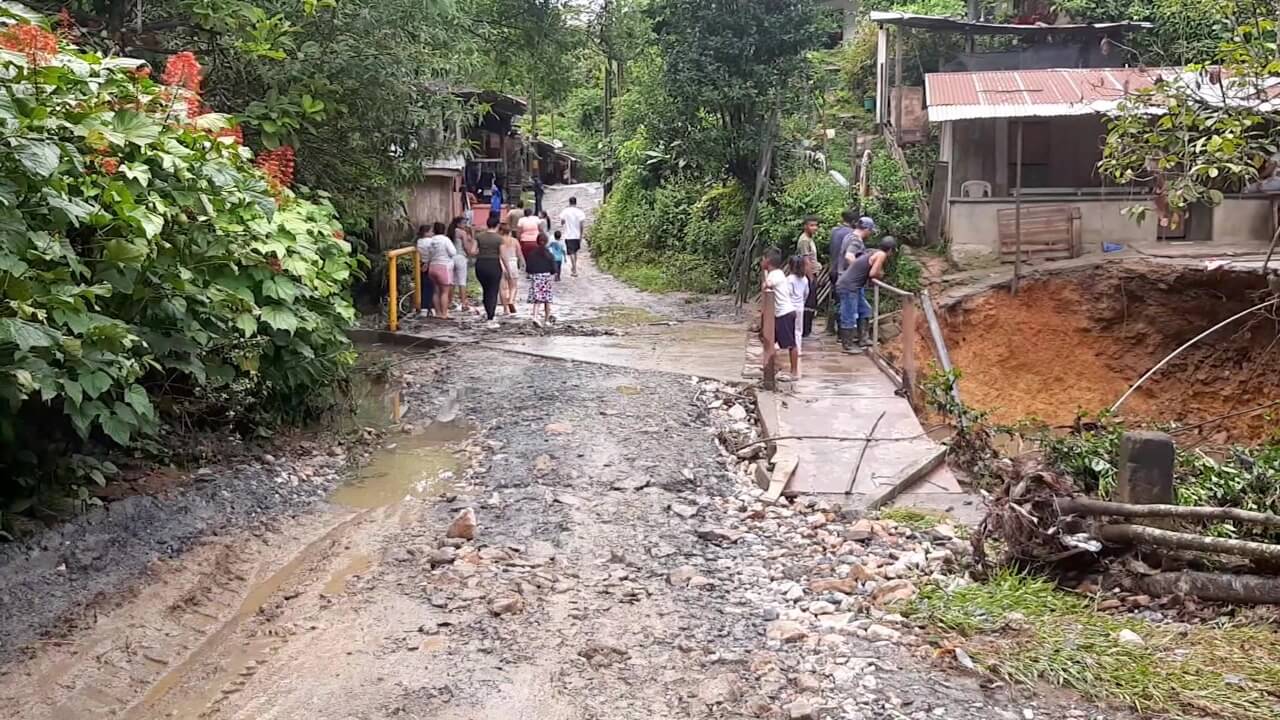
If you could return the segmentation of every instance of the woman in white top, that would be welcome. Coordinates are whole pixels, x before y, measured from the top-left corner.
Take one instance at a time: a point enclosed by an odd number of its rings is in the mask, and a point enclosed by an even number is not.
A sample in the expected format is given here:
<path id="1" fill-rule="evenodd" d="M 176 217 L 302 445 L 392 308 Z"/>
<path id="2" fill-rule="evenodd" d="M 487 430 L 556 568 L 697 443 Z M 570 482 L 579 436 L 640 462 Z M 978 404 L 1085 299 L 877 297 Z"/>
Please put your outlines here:
<path id="1" fill-rule="evenodd" d="M 424 225 L 419 228 L 419 236 L 416 244 L 421 261 L 425 267 L 426 273 L 432 284 L 432 306 L 437 317 L 448 320 L 449 300 L 451 292 L 454 262 L 456 252 L 453 242 L 445 235 L 446 227 L 444 223 L 435 222 L 430 230 L 432 234 L 428 237 L 428 228 Z"/>
<path id="2" fill-rule="evenodd" d="M 463 216 L 453 218 L 450 224 L 447 235 L 453 242 L 456 254 L 453 259 L 452 278 L 453 291 L 456 302 L 455 308 L 464 311 L 470 310 L 467 294 L 468 272 L 468 257 L 474 257 L 477 253 L 476 244 L 471 232 L 470 224 Z"/>

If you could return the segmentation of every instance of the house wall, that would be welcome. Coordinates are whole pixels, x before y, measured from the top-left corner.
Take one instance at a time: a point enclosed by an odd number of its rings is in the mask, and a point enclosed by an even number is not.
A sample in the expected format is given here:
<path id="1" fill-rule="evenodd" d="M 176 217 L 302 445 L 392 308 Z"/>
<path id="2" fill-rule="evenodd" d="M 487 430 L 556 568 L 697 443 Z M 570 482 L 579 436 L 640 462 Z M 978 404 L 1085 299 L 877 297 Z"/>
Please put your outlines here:
<path id="1" fill-rule="evenodd" d="M 1081 237 L 1084 254 L 1100 253 L 1105 242 L 1149 249 L 1167 244 L 1157 240 L 1154 204 L 1150 200 L 1129 198 L 1102 199 L 1058 196 L 1024 199 L 1023 208 L 1038 205 L 1070 205 L 1081 209 Z M 994 263 L 998 257 L 998 235 L 997 210 L 1015 208 L 1014 202 L 1004 198 L 956 200 L 950 201 L 948 230 L 952 257 L 960 266 L 975 266 Z M 1270 201 L 1266 198 L 1230 197 L 1213 210 L 1213 237 L 1202 246 L 1248 252 L 1266 252 L 1272 233 Z M 1135 205 L 1147 206 L 1149 212 L 1141 225 L 1121 213 Z"/>
<path id="2" fill-rule="evenodd" d="M 409 220 L 414 228 L 424 224 L 429 225 L 435 222 L 449 223 L 453 218 L 461 214 L 461 199 L 457 188 L 461 176 L 457 173 L 450 174 L 429 175 L 411 188 L 406 204 Z"/>
<path id="3" fill-rule="evenodd" d="M 1256 244 L 1265 249 L 1269 244 L 1275 229 L 1270 199 L 1265 197 L 1229 197 L 1213 209 L 1213 225 L 1215 240 L 1226 240 L 1243 243 Z"/>
<path id="4" fill-rule="evenodd" d="M 1094 169 L 1101 158 L 1101 143 L 1106 131 L 1100 116 L 1069 117 L 1024 120 L 1023 137 L 1023 186 L 1029 188 L 1049 187 L 1054 188 L 1099 187 L 1102 181 Z M 983 180 L 991 183 L 994 197 L 1008 197 L 1016 183 L 1016 158 L 1017 120 L 995 119 L 951 121 L 953 140 L 951 144 L 952 196 L 959 196 L 961 184 L 969 180 Z"/>

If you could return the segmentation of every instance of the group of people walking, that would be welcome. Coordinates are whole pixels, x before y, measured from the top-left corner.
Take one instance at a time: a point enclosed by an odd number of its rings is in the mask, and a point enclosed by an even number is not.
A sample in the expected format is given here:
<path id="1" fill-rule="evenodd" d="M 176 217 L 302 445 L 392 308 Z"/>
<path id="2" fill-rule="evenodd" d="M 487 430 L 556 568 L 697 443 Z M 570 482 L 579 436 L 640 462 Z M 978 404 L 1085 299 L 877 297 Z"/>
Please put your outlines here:
<path id="1" fill-rule="evenodd" d="M 560 229 L 552 232 L 550 215 L 517 202 L 504 219 L 501 207 L 492 208 L 483 230 L 475 231 L 469 213 L 455 218 L 447 227 L 442 222 L 420 227 L 416 244 L 424 270 L 423 277 L 430 290 L 431 303 L 430 312 L 440 319 L 448 319 L 450 310 L 471 311 L 467 288 L 470 261 L 474 261 L 475 276 L 482 289 L 482 305 L 488 328 L 498 328 L 496 316 L 499 304 L 508 315 L 516 315 L 521 275 L 526 275 L 529 282 L 527 301 L 532 306 L 532 321 L 539 326 L 553 322 L 554 283 L 561 280 L 563 263 L 568 260 L 572 276 L 578 276 L 577 264 L 586 218 L 575 197 L 570 197 L 568 206 L 559 216 Z"/>
<path id="2" fill-rule="evenodd" d="M 886 236 L 870 247 L 877 226 L 871 218 L 846 209 L 839 225 L 831 231 L 829 247 L 829 273 L 836 300 L 834 311 L 839 338 L 843 351 L 856 354 L 872 344 L 869 330 L 873 311 L 866 299 L 868 285 L 883 276 L 888 262 L 898 247 L 894 237 Z M 785 261 L 782 251 L 776 247 L 766 250 L 761 261 L 764 277 L 761 290 L 771 293 L 773 301 L 773 318 L 762 318 L 762 322 L 772 321 L 774 326 L 773 341 L 764 341 L 763 367 L 768 369 L 782 350 L 788 354 L 790 373 L 778 376 L 780 380 L 799 379 L 803 337 L 810 336 L 817 309 L 816 273 L 819 269 L 816 238 L 819 228 L 819 218 L 810 216 L 805 218 L 801 234 L 795 243 L 796 253 Z"/>

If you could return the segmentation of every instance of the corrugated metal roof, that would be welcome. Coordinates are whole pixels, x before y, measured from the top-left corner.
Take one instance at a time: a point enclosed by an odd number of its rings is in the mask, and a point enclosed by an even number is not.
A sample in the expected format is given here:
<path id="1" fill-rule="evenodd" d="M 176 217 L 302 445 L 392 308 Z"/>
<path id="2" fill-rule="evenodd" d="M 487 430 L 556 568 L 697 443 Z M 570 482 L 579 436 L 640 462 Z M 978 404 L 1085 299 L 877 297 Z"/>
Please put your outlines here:
<path id="1" fill-rule="evenodd" d="M 893 25 L 938 31 L 993 35 L 1036 36 L 1050 33 L 1103 34 L 1132 32 L 1153 27 L 1149 22 L 1123 22 L 1076 24 L 1004 24 L 973 21 L 961 19 L 896 12 L 871 11 L 869 16 L 872 23 Z"/>
<path id="2" fill-rule="evenodd" d="M 925 76 L 927 114 L 931 122 L 983 118 L 1049 117 L 1098 114 L 1112 111 L 1127 93 L 1152 86 L 1157 78 L 1180 74 L 1180 70 L 1125 68 L 1105 69 L 1053 69 L 982 72 L 932 73 Z"/>

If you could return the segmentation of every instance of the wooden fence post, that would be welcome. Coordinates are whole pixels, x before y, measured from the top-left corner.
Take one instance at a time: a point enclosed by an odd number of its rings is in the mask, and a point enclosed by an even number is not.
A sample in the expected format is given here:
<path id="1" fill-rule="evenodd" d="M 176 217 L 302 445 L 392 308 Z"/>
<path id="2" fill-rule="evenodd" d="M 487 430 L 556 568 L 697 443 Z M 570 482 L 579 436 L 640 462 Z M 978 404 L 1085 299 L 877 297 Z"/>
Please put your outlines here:
<path id="1" fill-rule="evenodd" d="M 901 318 L 903 392 L 910 405 L 915 406 L 915 388 L 918 377 L 916 350 L 917 319 L 916 296 L 902 297 Z"/>
<path id="2" fill-rule="evenodd" d="M 761 294 L 761 323 L 762 349 L 766 354 L 771 351 L 776 341 L 774 318 L 774 292 L 770 289 L 765 289 Z M 767 390 L 776 390 L 776 364 L 773 359 L 762 367 L 762 379 L 763 387 Z"/>

